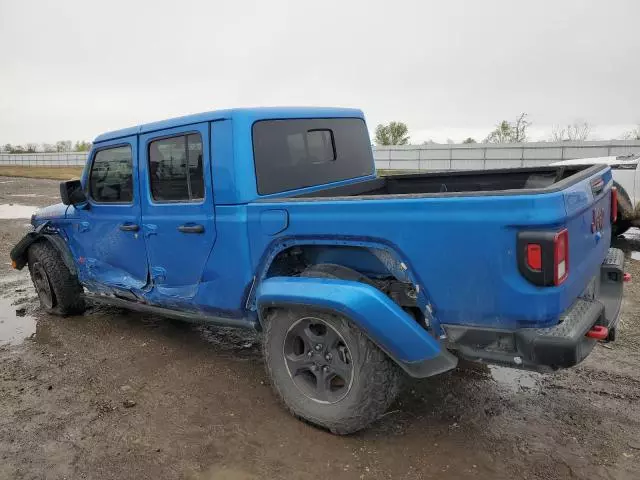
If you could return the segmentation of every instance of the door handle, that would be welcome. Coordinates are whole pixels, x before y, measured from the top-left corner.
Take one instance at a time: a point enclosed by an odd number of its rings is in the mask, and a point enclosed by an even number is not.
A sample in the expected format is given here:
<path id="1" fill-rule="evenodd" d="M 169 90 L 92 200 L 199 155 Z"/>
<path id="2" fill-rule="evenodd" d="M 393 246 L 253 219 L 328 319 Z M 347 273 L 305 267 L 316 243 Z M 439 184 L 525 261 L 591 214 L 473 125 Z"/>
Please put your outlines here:
<path id="1" fill-rule="evenodd" d="M 205 229 L 203 225 L 192 225 L 186 224 L 178 227 L 178 231 L 179 231 L 183 233 L 204 233 Z"/>
<path id="2" fill-rule="evenodd" d="M 124 223 L 119 226 L 119 229 L 122 231 L 130 231 L 137 232 L 139 229 L 139 225 L 131 223 Z"/>

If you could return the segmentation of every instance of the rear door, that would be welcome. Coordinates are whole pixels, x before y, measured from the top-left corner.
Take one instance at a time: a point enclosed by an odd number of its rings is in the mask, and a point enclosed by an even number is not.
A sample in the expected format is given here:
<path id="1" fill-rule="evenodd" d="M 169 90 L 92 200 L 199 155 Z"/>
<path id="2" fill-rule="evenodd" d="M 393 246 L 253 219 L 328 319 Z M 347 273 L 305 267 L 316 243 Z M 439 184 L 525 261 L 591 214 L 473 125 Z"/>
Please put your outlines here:
<path id="1" fill-rule="evenodd" d="M 149 266 L 156 301 L 160 302 L 191 298 L 195 295 L 207 260 L 216 238 L 212 181 L 210 163 L 209 123 L 202 123 L 140 135 L 140 159 L 143 229 L 148 252 Z"/>
<path id="2" fill-rule="evenodd" d="M 85 274 L 84 280 L 102 285 L 126 290 L 143 288 L 147 281 L 147 254 L 144 240 L 141 234 L 140 188 L 138 182 L 137 153 L 137 137 L 133 136 L 102 143 L 92 151 L 89 161 L 90 167 L 85 187 L 90 208 L 79 210 L 79 222 L 74 226 L 71 239 L 78 254 L 78 261 Z"/>

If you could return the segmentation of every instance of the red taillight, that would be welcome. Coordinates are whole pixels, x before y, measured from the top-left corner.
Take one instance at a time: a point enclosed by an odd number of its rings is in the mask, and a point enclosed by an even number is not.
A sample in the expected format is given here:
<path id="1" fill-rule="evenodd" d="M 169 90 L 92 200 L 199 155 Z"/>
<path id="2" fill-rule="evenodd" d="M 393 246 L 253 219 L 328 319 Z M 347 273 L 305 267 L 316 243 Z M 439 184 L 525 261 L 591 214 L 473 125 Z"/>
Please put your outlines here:
<path id="1" fill-rule="evenodd" d="M 612 187 L 611 192 L 611 222 L 614 223 L 616 222 L 618 213 L 618 192 L 616 187 Z"/>
<path id="2" fill-rule="evenodd" d="M 541 270 L 542 266 L 542 250 L 540 244 L 528 244 L 526 248 L 526 259 L 528 267 L 532 269 L 537 271 Z"/>
<path id="3" fill-rule="evenodd" d="M 554 246 L 554 285 L 559 285 L 567 278 L 569 270 L 568 257 L 568 250 L 569 246 L 568 237 L 568 231 L 565 228 L 554 236 L 553 244 Z"/>

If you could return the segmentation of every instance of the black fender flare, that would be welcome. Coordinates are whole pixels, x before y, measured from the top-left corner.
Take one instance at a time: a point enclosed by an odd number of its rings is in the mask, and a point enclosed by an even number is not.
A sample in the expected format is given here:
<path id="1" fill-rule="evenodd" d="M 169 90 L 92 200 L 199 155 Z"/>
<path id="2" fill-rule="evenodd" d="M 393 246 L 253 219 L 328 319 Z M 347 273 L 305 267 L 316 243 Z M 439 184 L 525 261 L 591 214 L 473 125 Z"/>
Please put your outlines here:
<path id="1" fill-rule="evenodd" d="M 56 234 L 48 233 L 43 233 L 48 223 L 47 221 L 33 231 L 27 233 L 12 249 L 10 253 L 10 257 L 12 261 L 12 265 L 15 269 L 20 270 L 28 263 L 28 251 L 30 246 L 35 243 L 41 241 L 45 241 L 51 244 L 60 254 L 63 261 L 73 276 L 77 276 L 77 269 L 73 257 L 65 240 Z"/>

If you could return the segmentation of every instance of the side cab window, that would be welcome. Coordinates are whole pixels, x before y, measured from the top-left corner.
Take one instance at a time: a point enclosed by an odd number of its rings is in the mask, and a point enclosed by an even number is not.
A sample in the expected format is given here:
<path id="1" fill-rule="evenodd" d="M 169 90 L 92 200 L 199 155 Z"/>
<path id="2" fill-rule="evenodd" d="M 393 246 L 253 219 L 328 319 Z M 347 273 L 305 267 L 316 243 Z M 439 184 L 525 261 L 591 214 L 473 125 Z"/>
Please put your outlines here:
<path id="1" fill-rule="evenodd" d="M 133 202 L 133 173 L 132 154 L 130 145 L 121 145 L 99 150 L 95 153 L 91 168 L 89 175 L 89 194 L 91 199 L 98 203 L 123 203 L 127 204 Z"/>

